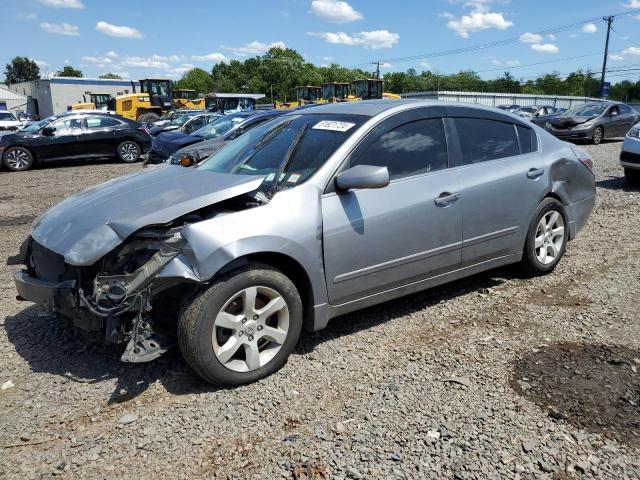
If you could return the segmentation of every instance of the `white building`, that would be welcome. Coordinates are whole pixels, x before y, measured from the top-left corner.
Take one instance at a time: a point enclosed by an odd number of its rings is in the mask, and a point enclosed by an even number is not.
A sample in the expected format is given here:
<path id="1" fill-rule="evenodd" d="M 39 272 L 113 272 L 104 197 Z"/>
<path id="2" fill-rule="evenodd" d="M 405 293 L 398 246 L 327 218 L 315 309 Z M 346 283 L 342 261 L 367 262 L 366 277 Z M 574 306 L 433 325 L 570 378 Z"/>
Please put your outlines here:
<path id="1" fill-rule="evenodd" d="M 19 112 L 25 112 L 27 108 L 28 98 L 24 94 L 20 94 L 16 92 L 10 90 L 0 85 L 0 110 L 9 111 L 15 114 Z"/>
<path id="2" fill-rule="evenodd" d="M 139 92 L 139 82 L 119 79 L 76 78 L 70 77 L 52 77 L 33 81 L 11 84 L 8 88 L 12 91 L 24 96 L 28 99 L 25 112 L 33 116 L 37 115 L 42 118 L 65 112 L 70 105 L 76 103 L 84 101 L 83 96 L 89 101 L 89 93 L 105 93 L 115 96 L 133 92 L 135 87 L 135 91 Z"/>

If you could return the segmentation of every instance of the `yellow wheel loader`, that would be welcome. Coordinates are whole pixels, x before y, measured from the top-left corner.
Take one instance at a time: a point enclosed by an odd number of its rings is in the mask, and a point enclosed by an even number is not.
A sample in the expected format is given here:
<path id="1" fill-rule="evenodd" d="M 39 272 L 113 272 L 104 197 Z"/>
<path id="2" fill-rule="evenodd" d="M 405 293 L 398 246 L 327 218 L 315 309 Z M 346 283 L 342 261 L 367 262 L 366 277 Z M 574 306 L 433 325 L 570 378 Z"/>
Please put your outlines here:
<path id="1" fill-rule="evenodd" d="M 109 109 L 126 118 L 137 121 L 150 123 L 158 120 L 165 113 L 172 109 L 171 94 L 171 80 L 165 79 L 143 79 L 139 81 L 140 83 L 140 92 L 136 94 L 135 87 L 132 81 L 133 93 L 118 96 L 112 99 L 109 103 Z"/>
<path id="2" fill-rule="evenodd" d="M 171 97 L 173 108 L 178 109 L 200 110 L 205 108 L 205 101 L 204 97 L 199 97 L 195 90 L 189 89 L 175 89 L 171 91 Z"/>
<path id="3" fill-rule="evenodd" d="M 318 86 L 298 86 L 296 89 L 296 100 L 289 102 L 281 102 L 277 101 L 273 103 L 276 109 L 290 109 L 309 104 L 327 103 L 322 101 L 322 89 Z"/>
<path id="4" fill-rule="evenodd" d="M 342 82 L 330 82 L 322 84 L 322 100 L 326 103 L 330 103 L 343 102 L 348 101 L 349 95 L 349 84 Z"/>
<path id="5" fill-rule="evenodd" d="M 96 93 L 86 92 L 83 96 L 83 102 L 79 102 L 71 105 L 67 110 L 94 109 L 101 109 L 108 108 L 108 104 L 111 99 L 111 94 L 105 93 Z M 89 95 L 89 101 L 87 101 L 86 95 Z"/>

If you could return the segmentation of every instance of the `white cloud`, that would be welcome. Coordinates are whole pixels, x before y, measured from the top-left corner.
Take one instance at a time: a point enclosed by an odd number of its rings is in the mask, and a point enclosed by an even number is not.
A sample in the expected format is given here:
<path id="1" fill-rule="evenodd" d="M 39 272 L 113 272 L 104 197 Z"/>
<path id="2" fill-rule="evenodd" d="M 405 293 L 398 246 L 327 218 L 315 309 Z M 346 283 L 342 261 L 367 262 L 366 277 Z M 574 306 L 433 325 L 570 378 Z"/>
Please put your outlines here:
<path id="1" fill-rule="evenodd" d="M 554 34 L 551 34 L 547 35 L 547 37 L 550 41 L 554 41 L 556 40 L 556 36 Z"/>
<path id="2" fill-rule="evenodd" d="M 626 3 L 622 4 L 624 7 L 632 9 L 640 8 L 640 0 L 628 0 Z"/>
<path id="3" fill-rule="evenodd" d="M 596 25 L 592 23 L 587 23 L 589 24 L 585 24 L 582 28 L 582 32 L 587 33 L 596 33 L 598 29 L 597 29 Z"/>
<path id="4" fill-rule="evenodd" d="M 430 69 L 432 68 L 430 64 L 424 59 L 420 61 L 420 66 L 426 69 Z"/>
<path id="5" fill-rule="evenodd" d="M 65 8 L 80 9 L 85 8 L 81 0 L 37 0 L 42 4 L 46 6 L 57 8 Z"/>
<path id="6" fill-rule="evenodd" d="M 120 38 L 126 38 L 139 39 L 143 38 L 142 33 L 138 30 L 132 27 L 124 26 L 113 25 L 103 21 L 99 21 L 96 25 L 96 30 L 101 32 L 109 36 Z"/>
<path id="7" fill-rule="evenodd" d="M 550 53 L 554 54 L 559 52 L 559 48 L 556 45 L 552 44 L 532 44 L 531 47 L 534 50 L 538 52 L 546 53 Z"/>
<path id="8" fill-rule="evenodd" d="M 491 63 L 495 65 L 502 65 L 502 62 L 500 60 L 496 59 L 491 59 Z"/>
<path id="9" fill-rule="evenodd" d="M 527 32 L 520 35 L 519 40 L 524 43 L 538 43 L 542 42 L 543 38 L 541 35 L 533 33 Z"/>
<path id="10" fill-rule="evenodd" d="M 83 56 L 81 60 L 102 65 L 107 64 L 111 64 L 112 62 L 111 58 L 107 56 L 103 57 L 95 56 Z"/>
<path id="11" fill-rule="evenodd" d="M 624 60 L 624 56 L 617 54 L 611 54 L 610 56 L 609 54 L 609 59 L 613 61 L 620 61 Z"/>
<path id="12" fill-rule="evenodd" d="M 162 70 L 170 70 L 172 67 L 167 62 L 163 61 L 156 60 L 150 57 L 131 56 L 133 57 L 126 57 L 120 64 L 125 67 L 136 68 L 154 68 Z"/>
<path id="13" fill-rule="evenodd" d="M 330 56 L 327 56 L 323 57 L 323 60 L 329 62 L 331 62 L 333 59 L 334 58 Z"/>
<path id="14" fill-rule="evenodd" d="M 626 49 L 622 52 L 622 53 L 626 55 L 639 56 L 640 56 L 640 47 L 630 47 Z"/>
<path id="15" fill-rule="evenodd" d="M 191 60 L 198 61 L 204 61 L 217 63 L 221 62 L 225 62 L 228 60 L 226 56 L 221 53 L 212 53 L 204 55 L 195 55 L 191 56 Z"/>
<path id="16" fill-rule="evenodd" d="M 389 69 L 393 67 L 392 64 L 385 62 L 381 62 L 380 64 L 380 68 L 387 69 Z"/>
<path id="17" fill-rule="evenodd" d="M 311 11 L 317 16 L 326 21 L 334 23 L 347 23 L 362 19 L 363 15 L 352 7 L 346 1 L 334 0 L 313 0 L 311 4 Z"/>
<path id="18" fill-rule="evenodd" d="M 31 58 L 31 60 L 37 64 L 39 68 L 40 67 L 47 67 L 49 64 L 46 62 L 42 60 L 36 59 Z"/>
<path id="19" fill-rule="evenodd" d="M 112 58 L 118 58 L 118 54 L 113 51 L 110 51 L 106 53 L 106 56 Z"/>
<path id="20" fill-rule="evenodd" d="M 469 38 L 470 33 L 472 33 L 488 29 L 492 29 L 505 30 L 515 24 L 507 19 L 506 20 L 502 12 L 494 12 L 490 11 L 490 4 L 492 0 L 468 0 L 463 5 L 464 8 L 471 8 L 470 14 L 464 15 L 457 19 L 451 14 L 445 11 L 438 16 L 448 18 L 447 27 L 455 32 L 463 38 Z"/>
<path id="21" fill-rule="evenodd" d="M 36 20 L 37 18 L 37 14 L 33 13 L 29 13 L 31 14 L 18 14 L 17 17 L 18 19 L 27 20 Z"/>
<path id="22" fill-rule="evenodd" d="M 66 23 L 60 24 L 45 22 L 40 23 L 41 28 L 50 33 L 63 35 L 68 36 L 79 36 L 79 28 L 78 26 Z"/>
<path id="23" fill-rule="evenodd" d="M 285 49 L 287 48 L 284 42 L 280 41 L 273 42 L 268 44 L 263 42 L 254 41 L 240 47 L 228 47 L 222 46 L 223 49 L 231 51 L 237 55 L 245 56 L 248 55 L 259 55 L 265 53 L 272 48 L 278 48 Z"/>
<path id="24" fill-rule="evenodd" d="M 512 67 L 520 65 L 521 62 L 517 60 L 509 60 L 505 62 L 505 64 Z"/>
<path id="25" fill-rule="evenodd" d="M 375 49 L 390 48 L 399 42 L 400 36 L 396 33 L 390 32 L 386 30 L 374 30 L 376 31 L 361 32 L 351 35 L 344 32 L 323 32 L 315 33 L 309 32 L 309 35 L 317 36 L 332 44 L 355 45 L 361 45 L 368 49 Z"/>

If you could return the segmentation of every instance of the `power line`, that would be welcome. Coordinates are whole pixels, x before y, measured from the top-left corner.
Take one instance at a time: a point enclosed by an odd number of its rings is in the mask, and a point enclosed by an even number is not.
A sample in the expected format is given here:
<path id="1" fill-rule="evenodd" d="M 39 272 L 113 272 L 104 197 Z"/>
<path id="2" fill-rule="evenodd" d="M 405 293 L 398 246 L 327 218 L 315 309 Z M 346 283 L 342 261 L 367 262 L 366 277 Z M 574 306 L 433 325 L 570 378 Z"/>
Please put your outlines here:
<path id="1" fill-rule="evenodd" d="M 421 60 L 427 58 L 432 58 L 452 55 L 470 52 L 503 46 L 520 42 L 520 36 L 516 36 L 497 41 L 473 45 L 465 47 L 415 55 L 380 60 L 381 62 L 390 63 L 400 63 Z M 595 17 L 581 21 L 536 32 L 534 34 L 542 36 L 559 33 L 581 27 L 589 23 L 602 22 L 601 17 Z M 633 15 L 640 13 L 640 9 L 636 9 L 611 15 L 618 17 L 623 17 Z M 367 62 L 351 66 L 353 68 L 368 65 L 371 63 Z"/>

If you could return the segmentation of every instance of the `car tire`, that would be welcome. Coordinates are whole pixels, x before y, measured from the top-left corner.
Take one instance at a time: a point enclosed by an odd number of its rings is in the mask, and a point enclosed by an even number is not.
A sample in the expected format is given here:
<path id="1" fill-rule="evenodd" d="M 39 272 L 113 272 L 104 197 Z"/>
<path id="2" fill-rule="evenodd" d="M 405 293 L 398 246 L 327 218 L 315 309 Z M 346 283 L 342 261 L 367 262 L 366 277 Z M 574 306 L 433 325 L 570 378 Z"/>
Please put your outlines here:
<path id="1" fill-rule="evenodd" d="M 544 274 L 552 271 L 557 265 L 564 254 L 569 234 L 569 224 L 564 207 L 559 201 L 553 198 L 545 198 L 540 204 L 530 224 L 525 242 L 522 261 L 522 265 L 527 273 L 534 275 Z"/>
<path id="2" fill-rule="evenodd" d="M 178 344 L 185 360 L 200 377 L 214 385 L 233 386 L 251 383 L 274 373 L 285 365 L 299 338 L 303 321 L 303 309 L 299 293 L 290 279 L 281 272 L 267 265 L 252 262 L 246 267 L 227 273 L 214 280 L 213 284 L 192 300 L 181 312 L 177 328 Z M 267 305 L 272 305 L 271 310 L 266 310 Z"/>
<path id="3" fill-rule="evenodd" d="M 128 140 L 119 144 L 116 150 L 116 153 L 119 160 L 125 163 L 133 163 L 137 162 L 140 158 L 141 154 L 141 148 L 137 143 L 133 141 Z"/>
<path id="4" fill-rule="evenodd" d="M 21 147 L 10 147 L 5 152 L 3 156 L 3 164 L 6 169 L 13 171 L 24 171 L 30 169 L 34 163 L 34 158 L 32 153 L 27 148 Z"/>
<path id="5" fill-rule="evenodd" d="M 160 116 L 155 113 L 151 112 L 141 114 L 138 118 L 137 121 L 141 123 L 151 123 L 159 120 Z"/>
<path id="6" fill-rule="evenodd" d="M 596 127 L 593 132 L 592 135 L 592 143 L 595 145 L 599 145 L 602 141 L 604 137 L 604 132 L 602 127 Z"/>
<path id="7" fill-rule="evenodd" d="M 624 171 L 625 178 L 627 183 L 632 186 L 640 186 L 640 170 L 631 169 L 625 168 Z"/>

